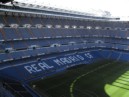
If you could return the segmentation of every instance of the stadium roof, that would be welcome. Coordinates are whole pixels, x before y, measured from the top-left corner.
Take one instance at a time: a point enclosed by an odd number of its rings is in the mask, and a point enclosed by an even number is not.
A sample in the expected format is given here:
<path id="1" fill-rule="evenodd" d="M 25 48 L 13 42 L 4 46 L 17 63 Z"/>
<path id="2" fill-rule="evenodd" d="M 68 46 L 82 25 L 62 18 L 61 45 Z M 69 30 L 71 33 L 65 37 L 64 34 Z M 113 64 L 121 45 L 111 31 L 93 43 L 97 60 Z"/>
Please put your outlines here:
<path id="1" fill-rule="evenodd" d="M 129 16 L 128 10 L 129 8 L 128 3 L 129 5 L 129 0 L 13 0 L 15 1 L 27 3 L 40 5 L 53 7 L 58 8 L 69 10 L 71 10 L 83 12 L 90 13 L 94 13 L 98 15 L 102 15 L 104 11 L 106 11 L 111 12 L 112 16 Z"/>
<path id="2" fill-rule="evenodd" d="M 5 3 L 7 3 L 12 1 L 14 0 L 0 0 L 0 2 Z"/>

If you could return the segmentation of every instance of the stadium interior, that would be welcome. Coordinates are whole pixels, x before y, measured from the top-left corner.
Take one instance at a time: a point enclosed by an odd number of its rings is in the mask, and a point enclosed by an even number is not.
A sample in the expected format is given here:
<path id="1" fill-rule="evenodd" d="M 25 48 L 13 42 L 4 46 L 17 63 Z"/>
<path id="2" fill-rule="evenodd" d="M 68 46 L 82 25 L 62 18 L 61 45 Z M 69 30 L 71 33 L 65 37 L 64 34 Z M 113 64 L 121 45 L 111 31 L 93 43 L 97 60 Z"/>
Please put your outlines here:
<path id="1" fill-rule="evenodd" d="M 0 97 L 105 97 L 109 97 L 108 93 L 103 96 L 101 96 L 101 91 L 97 94 L 91 95 L 94 93 L 84 94 L 88 92 L 76 90 L 74 90 L 73 87 L 77 80 L 87 75 L 88 71 L 90 74 L 94 72 L 99 74 L 98 67 L 104 71 L 100 73 L 106 72 L 106 68 L 104 66 L 111 66 L 108 70 L 107 76 L 111 71 L 114 75 L 117 69 L 124 68 L 122 73 L 121 72 L 113 78 L 110 78 L 110 85 L 108 84 L 104 87 L 108 88 L 112 84 L 114 84 L 111 86 L 124 87 L 119 84 L 117 82 L 111 83 L 116 80 L 117 80 L 118 76 L 125 73 L 129 68 L 127 64 L 129 59 L 129 21 L 122 21 L 117 18 L 110 17 L 106 17 L 90 16 L 84 14 L 71 12 L 59 9 L 53 8 L 48 8 L 41 6 L 35 6 L 31 4 L 27 4 L 23 3 L 13 2 L 15 6 L 3 4 L 0 5 Z M 64 81 L 68 81 L 68 78 L 70 82 L 65 86 L 71 87 L 71 90 L 66 93 L 64 89 L 63 92 L 56 92 L 64 88 L 62 87 L 58 89 L 54 88 L 50 91 L 40 93 L 36 88 L 41 86 L 41 81 L 43 80 L 42 86 L 44 90 L 48 89 L 56 84 Z M 123 68 L 117 64 L 124 64 Z M 78 70 L 81 73 L 74 73 Z M 53 80 L 56 83 L 51 84 Z M 55 96 L 52 91 L 57 94 Z M 128 97 L 127 95 L 120 97 Z M 78 75 L 83 74 L 82 77 Z M 129 86 L 125 88 L 128 90 Z M 114 71 L 111 70 L 115 67 Z M 103 65 L 111 63 L 109 65 Z M 69 79 L 70 75 L 72 79 Z M 116 97 L 115 95 L 110 97 Z M 123 82 L 118 81 L 122 84 Z M 88 77 L 89 79 L 93 77 Z M 108 90 L 105 91 L 109 92 Z M 43 81 L 46 80 L 46 82 Z"/>

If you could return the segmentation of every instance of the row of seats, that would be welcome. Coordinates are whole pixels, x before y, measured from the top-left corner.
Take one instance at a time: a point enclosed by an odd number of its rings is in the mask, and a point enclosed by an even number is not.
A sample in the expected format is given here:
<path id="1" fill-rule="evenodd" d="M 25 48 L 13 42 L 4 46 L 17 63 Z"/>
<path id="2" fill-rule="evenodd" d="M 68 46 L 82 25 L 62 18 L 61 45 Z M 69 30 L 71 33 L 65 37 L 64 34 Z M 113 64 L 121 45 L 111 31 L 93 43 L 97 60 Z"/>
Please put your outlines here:
<path id="1" fill-rule="evenodd" d="M 91 30 L 81 29 L 54 29 L 44 28 L 40 29 L 34 28 L 28 29 L 30 28 L 16 28 L 18 29 L 10 28 L 2 28 L 4 29 L 0 29 L 0 41 L 13 41 L 20 40 L 35 39 L 51 38 L 53 38 L 74 37 L 106 37 L 119 38 L 123 38 L 127 39 L 128 36 L 129 38 L 129 35 L 127 31 L 121 31 L 115 30 L 117 31 L 107 30 L 97 30 L 89 29 Z"/>
<path id="2" fill-rule="evenodd" d="M 125 50 L 129 50 L 128 45 L 113 44 L 109 43 L 100 43 L 102 44 L 94 43 L 85 43 L 87 44 L 83 43 L 79 43 L 81 44 L 71 45 L 67 45 L 56 47 L 46 47 L 34 49 L 30 49 L 29 51 L 29 49 L 25 50 L 13 51 L 9 53 L 1 53 L 0 56 L 0 60 L 1 62 L 5 62 L 15 60 L 27 58 L 33 57 L 40 56 L 47 54 L 58 53 L 69 51 L 84 49 L 93 48 L 108 48 L 113 49 L 111 48 L 116 49 Z"/>
<path id="3" fill-rule="evenodd" d="M 23 49 L 32 48 L 33 46 L 36 47 L 34 46 L 39 47 L 51 47 L 63 45 L 69 45 L 83 43 L 91 43 L 89 42 L 96 43 L 111 43 L 118 44 L 127 45 L 129 44 L 127 39 L 122 39 L 106 38 L 101 38 L 95 37 L 93 38 L 89 37 L 83 38 L 85 37 L 79 38 L 76 37 L 76 38 L 69 37 L 71 38 L 66 38 L 50 39 L 41 39 L 29 40 L 15 41 L 11 42 L 13 41 L 9 41 L 5 42 L 7 41 L 1 43 L 0 46 L 0 50 L 5 50 L 7 48 L 13 48 L 15 50 Z"/>
<path id="4" fill-rule="evenodd" d="M 94 27 L 93 28 L 97 26 L 98 28 L 98 26 L 103 28 L 107 27 L 116 28 L 128 28 L 129 25 L 128 22 L 122 22 L 124 21 L 119 22 L 105 21 L 101 22 L 103 21 L 88 21 L 72 20 L 66 19 L 50 18 L 46 18 L 42 17 L 44 18 L 31 17 L 19 16 L 20 17 L 16 16 L 1 16 L 0 19 L 1 23 L 7 25 L 13 24 L 17 24 L 21 25 L 28 24 L 34 25 L 39 24 L 47 25 L 48 24 L 55 25 L 59 25 L 63 26 L 65 25 L 74 26 L 72 25 L 81 26 L 85 26 L 83 27 L 88 26 Z"/>
<path id="5" fill-rule="evenodd" d="M 42 39 L 26 40 L 22 40 L 16 41 L 16 40 L 12 42 L 13 41 L 7 41 L 7 42 L 5 41 L 0 43 L 0 48 L 1 50 L 5 50 L 6 48 L 21 49 L 25 49 L 30 47 L 31 46 L 35 45 L 39 47 L 49 47 L 54 44 L 65 45 L 72 44 L 72 42 L 76 44 L 77 43 L 84 43 L 91 42 L 95 42 L 99 40 L 103 42 L 107 42 L 114 43 L 123 44 L 127 45 L 126 44 L 128 45 L 128 40 L 126 39 L 122 39 L 106 38 L 93 37 L 95 38 L 88 37 L 84 38 L 85 37 L 80 37 L 76 38 L 78 37 L 74 38 L 71 37 L 67 38 L 61 38 L 53 39 L 55 38 L 51 39 L 52 38 L 48 39 Z"/>

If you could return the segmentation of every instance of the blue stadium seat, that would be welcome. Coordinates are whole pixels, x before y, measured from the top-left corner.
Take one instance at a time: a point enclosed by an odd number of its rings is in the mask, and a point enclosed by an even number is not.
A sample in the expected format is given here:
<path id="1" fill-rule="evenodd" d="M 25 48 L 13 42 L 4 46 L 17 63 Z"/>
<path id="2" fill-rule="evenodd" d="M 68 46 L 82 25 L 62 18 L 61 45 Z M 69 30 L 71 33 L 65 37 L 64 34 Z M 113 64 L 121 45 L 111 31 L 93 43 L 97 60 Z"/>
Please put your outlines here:
<path id="1" fill-rule="evenodd" d="M 120 54 L 119 52 L 113 51 L 110 57 L 110 59 L 114 59 L 115 60 L 119 58 Z"/>
<path id="2" fill-rule="evenodd" d="M 51 37 L 56 38 L 64 37 L 68 36 L 68 30 L 64 29 L 52 29 L 51 32 L 53 36 Z"/>
<path id="3" fill-rule="evenodd" d="M 81 31 L 77 29 L 74 29 L 73 28 L 69 30 L 69 33 L 68 34 L 70 33 L 70 35 L 71 37 L 80 37 L 81 36 L 80 34 L 82 33 L 80 33 Z M 79 34 L 80 33 L 80 34 Z"/>
<path id="4" fill-rule="evenodd" d="M 42 28 L 32 28 L 30 29 L 34 36 L 38 38 L 43 38 L 43 34 L 44 35 L 40 29 Z"/>
<path id="5" fill-rule="evenodd" d="M 33 25 L 40 24 L 42 24 L 41 20 L 43 19 L 41 18 L 34 17 L 32 18 L 31 19 L 33 23 Z"/>
<path id="6" fill-rule="evenodd" d="M 40 49 L 36 49 L 38 55 L 43 55 L 48 53 L 48 52 L 47 48 L 38 48 Z"/>
<path id="7" fill-rule="evenodd" d="M 127 37 L 129 37 L 128 31 L 119 31 L 118 34 L 119 32 L 119 37 L 127 39 Z"/>
<path id="8" fill-rule="evenodd" d="M 50 39 L 45 41 L 50 45 L 55 44 L 63 44 L 65 41 L 65 39 L 60 39 L 56 38 L 58 39 L 54 38 L 56 39 Z M 63 43 L 63 41 L 64 41 L 64 42 Z"/>
<path id="9" fill-rule="evenodd" d="M 59 52 L 58 47 L 47 47 L 48 54 L 49 53 L 55 53 Z"/>
<path id="10" fill-rule="evenodd" d="M 129 45 L 128 39 L 120 39 L 122 40 L 118 39 L 121 41 L 117 41 L 121 44 L 123 43 Z"/>
<path id="11" fill-rule="evenodd" d="M 86 29 L 85 31 L 84 29 L 85 35 L 85 37 L 91 37 L 93 34 L 91 29 Z"/>
<path id="12" fill-rule="evenodd" d="M 109 31 L 109 36 L 111 37 L 115 37 L 113 38 L 117 37 L 117 33 L 118 34 L 116 30 L 107 30 Z"/>
<path id="13" fill-rule="evenodd" d="M 13 48 L 13 44 L 12 46 L 13 43 L 9 42 L 6 42 L 1 45 L 5 48 L 3 49 L 8 48 Z"/>
<path id="14" fill-rule="evenodd" d="M 4 33 L 2 29 L 0 29 L 0 41 L 4 41 L 5 39 L 5 38 L 4 35 L 3 37 Z"/>
<path id="15" fill-rule="evenodd" d="M 28 48 L 29 45 L 26 43 L 29 41 L 26 41 L 22 40 L 24 41 L 18 41 L 10 42 L 6 43 L 6 47 L 7 46 L 9 45 L 10 47 L 12 43 L 14 49 L 21 49 Z"/>
<path id="16" fill-rule="evenodd" d="M 72 45 L 68 45 L 69 49 L 70 50 L 74 50 L 74 45 L 76 44 Z"/>
<path id="17" fill-rule="evenodd" d="M 31 24 L 30 19 L 30 17 L 24 17 L 22 16 L 18 18 L 20 22 L 20 25 L 29 24 Z"/>
<path id="18" fill-rule="evenodd" d="M 35 50 L 26 50 L 24 51 L 25 55 L 26 56 L 37 56 L 37 51 Z"/>
<path id="19" fill-rule="evenodd" d="M 74 49 L 78 49 L 76 50 L 80 49 L 83 49 L 83 45 L 85 44 L 80 43 L 82 44 L 78 44 L 74 45 Z"/>
<path id="20" fill-rule="evenodd" d="M 69 51 L 69 47 L 66 45 L 64 45 L 59 47 L 58 46 L 58 50 L 61 52 Z"/>
<path id="21" fill-rule="evenodd" d="M 128 61 L 129 59 L 129 54 L 124 52 L 123 52 L 120 57 L 121 60 Z"/>
<path id="22" fill-rule="evenodd" d="M 14 51 L 16 52 L 11 52 L 10 55 L 10 57 L 11 55 L 14 60 L 19 59 L 21 59 L 24 55 L 25 57 L 24 51 Z"/>
<path id="23" fill-rule="evenodd" d="M 0 16 L 0 21 L 2 24 L 6 24 L 5 23 L 3 16 Z"/>
<path id="24" fill-rule="evenodd" d="M 80 36 L 80 38 L 70 38 L 71 41 L 73 41 L 77 43 L 79 43 L 83 42 L 83 40 Z"/>
<path id="25" fill-rule="evenodd" d="M 10 28 L 3 28 L 3 31 L 5 36 L 3 36 L 7 39 L 5 40 L 16 40 L 20 38 L 19 36 L 14 29 Z"/>
<path id="26" fill-rule="evenodd" d="M 42 40 L 38 40 L 37 39 L 36 44 L 40 46 L 46 47 L 50 46 L 50 45 L 49 41 L 53 41 L 52 40 L 46 39 L 40 39 Z"/>
<path id="27" fill-rule="evenodd" d="M 115 44 L 115 47 L 121 50 L 123 50 L 128 49 L 128 45 Z"/>
<path id="28" fill-rule="evenodd" d="M 28 39 L 33 38 L 33 37 L 29 31 L 27 30 L 29 29 L 23 28 L 18 28 L 18 31 L 20 35 L 21 35 L 23 39 Z"/>
<path id="29" fill-rule="evenodd" d="M 0 61 L 12 59 L 9 55 L 10 54 L 2 53 L 0 55 Z"/>
<path id="30" fill-rule="evenodd" d="M 52 38 L 52 33 L 53 33 L 55 32 L 51 32 L 49 28 L 41 28 L 43 29 L 39 29 L 42 34 L 44 38 Z"/>
<path id="31" fill-rule="evenodd" d="M 95 29 L 91 29 L 92 36 L 95 37 L 99 37 L 100 35 L 100 31 Z"/>
<path id="32" fill-rule="evenodd" d="M 17 19 L 16 21 L 16 17 L 12 16 L 5 16 L 5 20 L 6 20 L 8 24 L 18 24 Z"/>

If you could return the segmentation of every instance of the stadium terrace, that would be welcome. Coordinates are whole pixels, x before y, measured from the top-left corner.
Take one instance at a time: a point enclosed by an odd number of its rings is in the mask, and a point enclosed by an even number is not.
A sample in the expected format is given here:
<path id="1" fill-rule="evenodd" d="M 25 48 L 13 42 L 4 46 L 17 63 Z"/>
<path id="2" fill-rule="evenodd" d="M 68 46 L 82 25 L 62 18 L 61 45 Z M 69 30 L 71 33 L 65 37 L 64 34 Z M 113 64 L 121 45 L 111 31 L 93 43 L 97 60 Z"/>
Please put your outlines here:
<path id="1" fill-rule="evenodd" d="M 66 10 L 37 5 L 15 2 L 11 1 L 13 5 L 4 4 L 0 4 L 0 97 L 129 97 L 129 80 L 128 82 L 129 74 L 129 21 L 121 21 L 120 18 L 115 17 L 103 16 L 97 16 L 89 14 Z M 1 1 L 4 3 L 9 2 L 8 1 Z"/>

